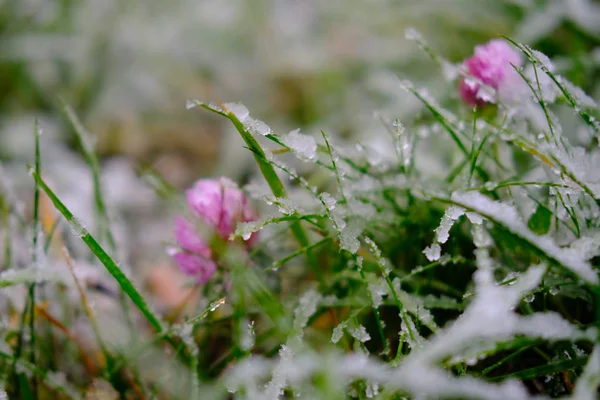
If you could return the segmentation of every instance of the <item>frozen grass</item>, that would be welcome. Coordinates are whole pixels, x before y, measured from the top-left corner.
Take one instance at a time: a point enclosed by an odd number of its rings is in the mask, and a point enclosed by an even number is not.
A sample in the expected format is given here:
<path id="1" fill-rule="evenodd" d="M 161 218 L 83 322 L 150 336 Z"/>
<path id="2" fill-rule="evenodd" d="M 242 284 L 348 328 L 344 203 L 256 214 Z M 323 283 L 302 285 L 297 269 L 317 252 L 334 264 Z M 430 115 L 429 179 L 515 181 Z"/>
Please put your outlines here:
<path id="1" fill-rule="evenodd" d="M 282 135 L 252 116 L 246 107 L 233 103 L 219 105 L 193 100 L 186 107 L 200 107 L 230 120 L 257 163 L 257 178 L 244 189 L 264 206 L 261 220 L 239 225 L 231 239 L 261 232 L 260 244 L 246 255 L 234 250 L 222 255 L 219 267 L 229 272 L 231 286 L 210 283 L 197 289 L 202 295 L 188 315 L 162 315 L 119 259 L 119 242 L 115 236 L 100 177 L 100 166 L 88 134 L 68 106 L 65 111 L 74 128 L 92 176 L 94 213 L 93 229 L 88 230 L 45 179 L 37 125 L 35 129 L 35 164 L 30 168 L 33 184 L 32 218 L 24 214 L 6 179 L 1 192 L 4 262 L 0 280 L 3 310 L 0 367 L 3 385 L 14 398 L 264 399 L 429 398 L 517 399 L 569 396 L 578 399 L 596 399 L 600 382 L 600 286 L 597 273 L 600 242 L 600 167 L 597 104 L 555 71 L 548 58 L 526 46 L 514 43 L 529 62 L 520 69 L 509 101 L 490 91 L 495 104 L 471 111 L 453 98 L 442 103 L 409 81 L 397 81 L 397 90 L 419 99 L 423 109 L 418 119 L 401 124 L 393 115 L 379 115 L 387 134 L 371 138 L 385 144 L 377 148 L 367 143 L 346 143 L 325 132 L 314 136 L 295 131 Z M 120 318 L 102 322 L 102 311 L 87 299 L 91 291 L 79 279 L 76 261 L 84 261 L 106 270 L 117 285 L 112 301 Z M 157 191 L 170 201 L 179 197 L 159 176 L 146 172 Z M 411 30 L 408 34 L 447 72 L 452 67 Z M 17 262 L 13 248 L 27 237 L 31 251 L 25 266 Z M 48 222 L 41 200 L 50 201 L 63 218 Z M 70 257 L 76 241 L 85 243 L 87 250 Z M 87 328 L 75 330 L 74 319 Z"/>

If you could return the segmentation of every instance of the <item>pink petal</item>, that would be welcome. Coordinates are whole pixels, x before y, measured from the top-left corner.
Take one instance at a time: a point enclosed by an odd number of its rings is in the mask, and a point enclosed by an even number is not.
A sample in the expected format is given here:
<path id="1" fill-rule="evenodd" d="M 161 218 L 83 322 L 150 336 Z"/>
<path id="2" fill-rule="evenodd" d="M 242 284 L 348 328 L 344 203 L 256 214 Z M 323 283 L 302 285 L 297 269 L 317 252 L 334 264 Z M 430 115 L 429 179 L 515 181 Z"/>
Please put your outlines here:
<path id="1" fill-rule="evenodd" d="M 203 284 L 210 280 L 216 271 L 216 265 L 212 260 L 186 253 L 181 252 L 174 255 L 173 257 L 177 263 L 182 272 L 188 275 L 196 277 L 197 281 L 201 284 Z"/>
<path id="2" fill-rule="evenodd" d="M 181 248 L 190 252 L 196 253 L 207 258 L 211 258 L 211 251 L 209 247 L 201 237 L 197 233 L 192 224 L 187 221 L 181 216 L 178 215 L 175 220 L 175 237 L 177 242 Z"/>

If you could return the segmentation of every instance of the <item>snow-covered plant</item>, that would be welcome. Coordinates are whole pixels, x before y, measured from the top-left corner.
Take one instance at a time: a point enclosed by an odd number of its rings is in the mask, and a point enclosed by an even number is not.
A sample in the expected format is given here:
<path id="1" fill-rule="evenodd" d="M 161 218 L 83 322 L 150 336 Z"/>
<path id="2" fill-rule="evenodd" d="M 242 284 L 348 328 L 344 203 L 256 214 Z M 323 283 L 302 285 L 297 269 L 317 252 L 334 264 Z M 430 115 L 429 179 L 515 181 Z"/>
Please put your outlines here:
<path id="1" fill-rule="evenodd" d="M 272 266 L 285 280 L 284 264 L 304 255 L 319 289 L 305 292 L 297 309 L 308 315 L 319 313 L 334 319 L 329 351 L 315 353 L 306 334 L 317 337 L 323 329 L 305 325 L 311 319 L 304 316 L 299 340 L 282 344 L 278 359 L 250 356 L 226 373 L 228 385 L 238 399 L 279 399 L 289 395 L 304 398 L 445 398 L 526 399 L 532 392 L 544 395 L 572 394 L 578 398 L 595 398 L 600 378 L 597 373 L 597 348 L 600 322 L 594 314 L 600 290 L 595 258 L 600 255 L 598 105 L 564 77 L 557 74 L 549 58 L 525 45 L 498 39 L 485 47 L 477 47 L 475 57 L 456 67 L 462 99 L 474 109 L 450 101 L 446 107 L 405 79 L 397 87 L 418 98 L 428 112 L 415 121 L 387 123 L 394 117 L 380 118 L 391 134 L 387 148 L 376 150 L 366 144 L 349 146 L 321 132 L 321 141 L 297 131 L 282 136 L 250 116 L 247 108 L 237 104 L 214 105 L 195 101 L 190 102 L 230 119 L 253 154 L 274 196 L 262 196 L 268 204 L 278 204 L 279 216 L 270 214 L 258 222 L 239 224 L 236 236 L 245 236 L 289 222 L 301 248 L 277 261 L 278 246 L 270 246 L 268 256 L 274 258 Z M 312 183 L 295 168 L 307 163 L 331 175 L 331 183 Z M 564 307 L 567 303 L 587 310 L 587 322 L 575 317 Z M 432 162 L 440 163 L 445 174 L 435 174 L 422 166 Z M 438 227 L 425 228 L 444 206 L 445 212 Z M 442 160 L 433 162 L 431 149 L 443 151 Z M 472 275 L 472 284 L 456 277 Z M 426 49 L 430 50 L 421 37 L 411 33 Z M 288 152 L 300 161 L 283 159 Z M 307 235 L 301 227 L 316 227 Z M 574 131 L 564 131 L 563 123 L 573 127 Z M 424 254 L 415 252 L 419 242 Z M 340 355 L 343 346 L 350 354 Z M 435 57 L 447 69 L 447 62 Z"/>
<path id="2" fill-rule="evenodd" d="M 437 54 L 419 33 L 410 28 L 405 34 L 438 64 L 446 83 L 439 98 L 405 78 L 393 80 L 397 96 L 415 99 L 422 105 L 412 118 L 398 118 L 404 110 L 380 109 L 374 118 L 382 129 L 365 131 L 358 142 L 324 130 L 296 129 L 282 133 L 254 116 L 244 104 L 188 101 L 187 109 L 203 108 L 227 120 L 237 132 L 238 147 L 245 147 L 257 163 L 246 186 L 229 178 L 201 179 L 183 195 L 172 189 L 157 173 L 146 171 L 147 180 L 176 212 L 168 225 L 165 250 L 191 279 L 174 290 L 188 292 L 166 312 L 161 312 L 120 255 L 123 243 L 113 231 L 114 219 L 101 179 L 102 168 L 82 124 L 66 109 L 92 173 L 93 215 L 83 218 L 55 192 L 54 178 L 45 174 L 39 128 L 34 130 L 35 158 L 29 170 L 34 191 L 29 218 L 8 179 L 1 179 L 0 216 L 9 233 L 4 233 L 0 289 L 2 306 L 0 360 L 2 385 L 16 398 L 105 396 L 110 398 L 237 399 L 522 399 L 566 396 L 576 399 L 596 399 L 600 382 L 600 285 L 597 266 L 600 255 L 600 113 L 595 100 L 561 74 L 549 58 L 535 49 L 507 38 L 476 47 L 474 55 L 458 65 Z M 89 298 L 100 287 L 110 308 Z M 88 270 L 107 272 L 94 283 Z"/>

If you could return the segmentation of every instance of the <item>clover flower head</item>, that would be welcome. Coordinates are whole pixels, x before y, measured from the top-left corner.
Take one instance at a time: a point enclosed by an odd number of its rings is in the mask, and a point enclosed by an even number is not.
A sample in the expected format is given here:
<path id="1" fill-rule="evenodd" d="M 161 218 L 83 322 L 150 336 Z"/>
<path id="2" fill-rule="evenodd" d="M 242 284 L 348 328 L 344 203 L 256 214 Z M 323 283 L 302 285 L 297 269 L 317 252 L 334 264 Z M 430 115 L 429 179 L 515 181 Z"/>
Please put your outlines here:
<path id="1" fill-rule="evenodd" d="M 258 219 L 244 193 L 237 186 L 234 182 L 227 178 L 222 177 L 217 179 L 202 179 L 196 182 L 193 187 L 186 192 L 187 203 L 192 215 L 196 217 L 215 233 L 222 240 L 227 240 L 234 231 L 238 222 L 248 222 Z M 213 277 L 217 269 L 214 255 L 209 244 L 199 233 L 195 225 L 179 215 L 175 219 L 175 239 L 180 248 L 171 255 L 183 273 L 196 277 L 199 283 L 204 284 Z M 250 245 L 255 243 L 257 235 L 253 234 L 246 242 Z"/>
<path id="2" fill-rule="evenodd" d="M 516 51 L 512 49 L 506 41 L 499 39 L 495 39 L 484 45 L 476 46 L 474 55 L 463 62 L 466 72 L 476 79 L 465 78 L 461 80 L 459 88 L 461 97 L 465 103 L 474 106 L 493 101 L 493 97 L 487 95 L 485 91 L 481 87 L 480 83 L 499 91 L 509 82 L 513 81 L 516 73 L 512 67 L 521 65 L 521 57 Z"/>

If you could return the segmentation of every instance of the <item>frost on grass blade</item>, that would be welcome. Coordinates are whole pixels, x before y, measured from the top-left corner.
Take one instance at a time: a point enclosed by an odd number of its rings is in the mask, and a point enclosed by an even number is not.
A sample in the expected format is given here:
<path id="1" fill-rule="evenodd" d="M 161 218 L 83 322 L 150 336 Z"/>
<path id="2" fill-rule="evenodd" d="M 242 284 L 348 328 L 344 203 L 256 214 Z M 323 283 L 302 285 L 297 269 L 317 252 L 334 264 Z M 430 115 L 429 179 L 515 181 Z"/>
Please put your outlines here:
<path id="1" fill-rule="evenodd" d="M 341 248 L 348 251 L 352 253 L 356 253 L 360 247 L 360 242 L 359 237 L 362 233 L 367 223 L 361 218 L 351 218 L 349 222 L 339 231 L 340 243 Z"/>
<path id="2" fill-rule="evenodd" d="M 363 343 L 367 342 L 367 341 L 371 340 L 371 337 L 364 326 L 360 325 L 349 330 L 350 335 L 360 342 Z"/>
<path id="3" fill-rule="evenodd" d="M 0 273 L 0 288 L 22 284 L 26 284 L 48 282 L 57 282 L 64 283 L 68 282 L 68 276 L 53 269 L 49 268 L 40 268 L 36 266 L 22 269 L 10 269 Z"/>
<path id="4" fill-rule="evenodd" d="M 454 192 L 451 197 L 452 202 L 477 213 L 493 222 L 502 226 L 515 235 L 526 241 L 531 245 L 543 252 L 548 257 L 575 273 L 579 277 L 590 283 L 598 283 L 598 276 L 581 254 L 568 248 L 560 248 L 550 236 L 539 236 L 532 232 L 522 220 L 518 212 L 513 206 L 492 200 L 485 196 L 477 192 L 468 192 L 464 193 Z"/>
<path id="5" fill-rule="evenodd" d="M 454 206 L 450 206 L 446 211 L 438 228 L 435 229 L 436 236 L 437 242 L 443 244 L 448 240 L 449 236 L 449 232 L 452 227 L 457 220 L 465 213 L 465 210 L 460 207 Z"/>
<path id="6" fill-rule="evenodd" d="M 589 357 L 588 362 L 582 374 L 579 378 L 572 398 L 580 400 L 594 400 L 598 398 L 598 387 L 600 384 L 600 348 L 597 344 Z"/>
<path id="7" fill-rule="evenodd" d="M 300 129 L 296 129 L 288 134 L 281 137 L 281 141 L 293 151 L 301 160 L 308 161 L 315 161 L 317 157 L 317 144 L 315 139 L 311 136 L 300 133 Z"/>
<path id="8" fill-rule="evenodd" d="M 339 341 L 343 336 L 347 323 L 347 321 L 343 321 L 334 328 L 332 334 L 331 338 L 331 342 L 335 344 L 339 342 Z"/>
<path id="9" fill-rule="evenodd" d="M 423 250 L 423 254 L 426 256 L 429 261 L 436 261 L 440 259 L 441 255 L 441 246 L 437 243 L 433 243 L 431 246 L 427 247 Z"/>
<path id="10" fill-rule="evenodd" d="M 441 249 L 440 244 L 446 243 L 449 237 L 449 232 L 454 224 L 465 212 L 463 208 L 453 205 L 446 210 L 439 226 L 434 231 L 436 235 L 434 243 L 430 246 L 423 250 L 423 252 L 429 261 L 436 261 L 440 259 L 441 255 Z M 475 216 L 471 217 L 475 219 Z"/>
<path id="11" fill-rule="evenodd" d="M 319 194 L 319 198 L 323 203 L 326 209 L 331 212 L 335 209 L 337 202 L 335 198 L 330 194 L 326 192 L 324 192 Z"/>
<path id="12" fill-rule="evenodd" d="M 534 65 L 539 65 L 544 73 L 556 86 L 560 90 L 576 113 L 578 113 L 588 126 L 592 127 L 596 133 L 600 133 L 600 122 L 586 112 L 585 108 L 597 108 L 597 104 L 580 89 L 561 76 L 554 74 L 554 67 L 549 58 L 542 53 L 533 49 L 526 45 L 509 40 L 520 49 Z"/>
<path id="13" fill-rule="evenodd" d="M 247 131 L 254 135 L 260 135 L 265 136 L 271 134 L 272 132 L 271 128 L 268 125 L 261 121 L 251 117 L 248 109 L 243 105 L 239 103 L 225 103 L 222 108 L 227 112 L 233 114 L 244 126 Z"/>
<path id="14" fill-rule="evenodd" d="M 211 102 L 212 103 L 206 103 L 196 99 L 186 100 L 186 109 L 191 109 L 197 107 L 201 107 L 214 112 L 225 116 L 226 115 L 225 110 L 216 104 Z"/>
<path id="15" fill-rule="evenodd" d="M 274 196 L 266 195 L 264 198 L 265 202 L 270 205 L 276 205 L 281 213 L 287 215 L 302 214 L 306 214 L 305 210 L 292 200 L 288 198 L 279 198 Z"/>

